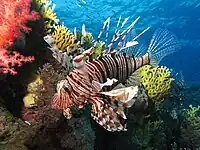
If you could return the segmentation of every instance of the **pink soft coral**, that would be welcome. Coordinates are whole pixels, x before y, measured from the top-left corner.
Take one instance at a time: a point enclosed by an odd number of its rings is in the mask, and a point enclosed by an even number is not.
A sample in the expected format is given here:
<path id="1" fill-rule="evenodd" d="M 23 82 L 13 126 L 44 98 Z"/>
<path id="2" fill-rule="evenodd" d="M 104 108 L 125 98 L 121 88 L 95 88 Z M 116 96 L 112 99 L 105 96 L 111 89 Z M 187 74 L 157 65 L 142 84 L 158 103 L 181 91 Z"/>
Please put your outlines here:
<path id="1" fill-rule="evenodd" d="M 31 21 L 37 20 L 39 18 L 36 12 L 34 11 L 30 11 L 31 1 L 32 0 L 1 0 L 0 11 L 0 73 L 5 73 L 5 74 L 9 73 L 14 75 L 18 73 L 14 69 L 15 66 L 20 66 L 24 63 L 26 62 L 30 62 L 35 58 L 31 57 L 26 57 L 15 51 L 8 51 L 7 48 L 12 46 L 15 40 L 19 38 L 21 38 L 21 31 L 28 33 L 31 29 L 26 26 L 26 22 L 30 20 Z"/>

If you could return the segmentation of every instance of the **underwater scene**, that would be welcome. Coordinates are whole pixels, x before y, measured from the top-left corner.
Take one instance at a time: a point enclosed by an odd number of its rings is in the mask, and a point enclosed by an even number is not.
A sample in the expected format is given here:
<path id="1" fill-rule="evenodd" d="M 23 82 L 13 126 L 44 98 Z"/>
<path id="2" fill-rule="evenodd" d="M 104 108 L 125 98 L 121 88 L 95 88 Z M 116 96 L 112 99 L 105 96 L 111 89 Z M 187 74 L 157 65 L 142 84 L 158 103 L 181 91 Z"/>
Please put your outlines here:
<path id="1" fill-rule="evenodd" d="M 0 150 L 200 150 L 200 71 L 199 67 L 200 61 L 200 15 L 200 0 L 194 0 L 110 0 L 1 0 L 0 7 L 0 140 Z"/>

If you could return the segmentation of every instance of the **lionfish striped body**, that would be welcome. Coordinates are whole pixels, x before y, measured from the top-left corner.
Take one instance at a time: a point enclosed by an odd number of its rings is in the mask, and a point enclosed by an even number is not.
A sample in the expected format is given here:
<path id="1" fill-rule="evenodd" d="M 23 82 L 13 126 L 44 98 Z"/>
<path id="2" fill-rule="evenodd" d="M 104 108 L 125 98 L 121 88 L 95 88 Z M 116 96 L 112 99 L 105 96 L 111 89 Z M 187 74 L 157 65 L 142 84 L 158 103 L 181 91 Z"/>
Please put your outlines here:
<path id="1" fill-rule="evenodd" d="M 101 112 L 106 110 L 114 113 L 107 116 L 115 119 L 115 121 L 106 123 L 110 126 L 107 128 L 106 124 L 102 124 L 108 131 L 122 130 L 126 128 L 121 125 L 121 123 L 117 118 L 116 120 L 118 110 L 113 108 L 109 106 L 110 104 L 108 97 L 105 98 L 103 95 L 98 95 L 97 93 L 99 89 L 93 85 L 93 81 L 101 83 L 105 83 L 107 80 L 107 78 L 112 79 L 112 78 L 117 79 L 117 82 L 111 86 L 104 87 L 103 91 L 108 91 L 114 87 L 119 83 L 123 83 L 132 73 L 140 67 L 150 62 L 148 54 L 136 59 L 132 57 L 122 54 L 111 54 L 85 64 L 85 68 L 87 72 L 87 75 L 79 72 L 76 68 L 71 72 L 69 74 L 64 81 L 64 93 L 67 92 L 71 94 L 58 94 L 54 97 L 53 106 L 54 109 L 61 109 L 66 110 L 73 106 L 83 106 L 88 103 L 92 104 L 92 116 L 100 125 L 104 117 L 99 115 L 103 114 Z M 118 106 L 117 101 L 113 101 L 114 105 Z M 125 104 L 124 108 L 128 107 Z M 111 128 L 113 124 L 114 129 Z M 104 115 L 107 113 L 104 111 Z M 62 100 L 62 102 L 58 101 Z"/>
<path id="2" fill-rule="evenodd" d="M 121 18 L 120 16 L 118 23 L 116 31 L 111 42 L 106 49 L 108 52 L 97 59 L 95 59 L 85 62 L 84 59 L 85 54 L 91 53 L 99 39 L 106 26 L 109 27 L 109 19 L 105 20 L 103 29 L 100 33 L 97 40 L 94 44 L 94 46 L 85 53 L 78 56 L 74 58 L 74 68 L 65 79 L 58 82 L 57 87 L 57 92 L 54 97 L 52 105 L 52 108 L 57 109 L 63 110 L 67 118 L 71 118 L 71 113 L 70 108 L 74 106 L 82 108 L 86 104 L 92 104 L 92 110 L 91 115 L 93 119 L 108 131 L 126 131 L 126 117 L 125 113 L 127 109 L 133 105 L 136 99 L 137 95 L 137 87 L 132 87 L 124 88 L 116 90 L 112 90 L 117 84 L 125 82 L 128 77 L 139 68 L 144 65 L 149 64 L 155 60 L 159 61 L 165 56 L 172 52 L 176 47 L 176 42 L 169 43 L 174 40 L 175 40 L 175 36 L 165 30 L 159 31 L 154 34 L 147 51 L 144 55 L 139 57 L 129 56 L 124 53 L 119 53 L 119 51 L 129 48 L 135 45 L 135 40 L 146 31 L 150 28 L 146 29 L 137 36 L 130 42 L 124 46 L 122 46 L 124 40 L 126 36 L 132 29 L 135 24 L 139 18 L 136 19 L 130 26 L 120 33 L 119 23 Z M 121 39 L 118 45 L 119 49 L 117 50 L 111 51 L 113 45 L 120 37 Z M 122 28 L 128 19 L 126 18 L 121 27 Z M 160 45 L 161 40 L 164 46 Z M 165 40 L 162 39 L 162 33 Z M 173 49 L 170 52 L 168 48 Z M 102 92 L 107 91 L 109 92 Z"/>

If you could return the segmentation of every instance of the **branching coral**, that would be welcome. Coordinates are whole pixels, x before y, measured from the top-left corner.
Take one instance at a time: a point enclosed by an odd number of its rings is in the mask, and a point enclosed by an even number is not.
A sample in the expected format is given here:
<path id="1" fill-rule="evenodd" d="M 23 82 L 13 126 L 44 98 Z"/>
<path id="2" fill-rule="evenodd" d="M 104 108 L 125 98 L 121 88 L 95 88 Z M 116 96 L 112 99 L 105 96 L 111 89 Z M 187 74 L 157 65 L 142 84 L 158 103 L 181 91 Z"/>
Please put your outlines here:
<path id="1" fill-rule="evenodd" d="M 3 0 L 1 1 L 0 12 L 0 73 L 4 73 L 5 74 L 9 73 L 14 75 L 18 73 L 14 69 L 15 66 L 20 66 L 24 63 L 27 62 L 31 62 L 33 59 L 33 57 L 26 57 L 22 55 L 15 51 L 8 51 L 7 49 L 12 46 L 16 39 L 20 38 L 21 36 L 21 31 L 28 33 L 31 29 L 26 26 L 26 22 L 30 20 L 33 21 L 38 19 L 38 14 L 34 11 L 30 11 L 31 0 Z"/>
<path id="2" fill-rule="evenodd" d="M 84 37 L 84 43 L 82 45 L 83 49 L 90 49 L 88 48 L 92 47 L 93 38 L 92 33 L 88 32 L 87 31 L 85 36 L 83 36 L 81 32 L 77 31 L 77 40 L 80 41 L 81 41 L 81 38 Z"/>
<path id="3" fill-rule="evenodd" d="M 170 70 L 165 67 L 153 67 L 149 65 L 146 65 L 138 69 L 137 74 L 140 79 L 140 80 L 144 86 L 144 87 L 147 91 L 149 97 L 154 99 L 155 100 L 159 101 L 160 100 L 167 94 L 170 88 L 171 82 L 173 80 L 171 77 Z"/>
<path id="4" fill-rule="evenodd" d="M 44 30 L 45 34 L 50 35 L 54 38 L 55 41 L 54 41 L 57 46 L 59 50 L 64 51 L 70 51 L 74 45 L 74 41 L 75 41 L 73 34 L 69 31 L 69 29 L 62 24 L 62 26 L 60 23 L 58 18 L 57 17 L 55 12 L 54 11 L 56 5 L 54 4 L 51 3 L 53 2 L 46 0 L 35 0 L 38 6 L 38 8 L 43 19 L 45 24 L 44 26 Z"/>
<path id="5" fill-rule="evenodd" d="M 57 17 L 55 12 L 54 11 L 56 5 L 54 4 L 51 3 L 53 2 L 46 0 L 35 0 L 36 3 L 38 7 L 39 10 L 40 8 L 40 12 L 43 19 L 47 19 L 52 21 L 56 23 L 57 24 L 59 23 L 59 19 Z"/>
<path id="6" fill-rule="evenodd" d="M 180 137 L 179 142 L 182 147 L 195 148 L 200 147 L 200 116 L 199 118 L 198 114 L 200 111 L 200 106 L 196 107 L 190 105 L 188 109 L 186 109 L 185 119 L 184 120 L 181 126 L 180 131 Z"/>
<path id="7" fill-rule="evenodd" d="M 56 46 L 57 44 L 58 49 L 62 51 L 66 51 L 71 52 L 72 48 L 73 50 L 74 42 L 75 40 L 73 34 L 72 36 L 72 32 L 71 34 L 68 28 L 67 28 L 63 25 L 58 25 L 54 27 L 54 30 L 51 35 L 54 38 L 55 42 Z"/>
<path id="8" fill-rule="evenodd" d="M 29 84 L 27 89 L 29 93 L 24 99 L 24 101 L 28 103 L 26 104 L 31 104 L 32 101 L 35 107 L 31 108 L 24 108 L 23 115 L 23 119 L 29 122 L 33 125 L 40 126 L 44 124 L 46 122 L 54 120 L 54 121 L 57 120 L 60 115 L 60 112 L 55 110 L 51 109 L 51 104 L 52 98 L 55 93 L 55 89 L 56 83 L 60 80 L 64 78 L 65 72 L 65 71 L 60 70 L 60 68 L 62 66 L 56 67 L 57 65 L 53 62 L 50 63 L 54 65 L 50 65 L 49 63 L 43 65 L 43 67 L 39 69 L 38 75 L 35 81 Z"/>

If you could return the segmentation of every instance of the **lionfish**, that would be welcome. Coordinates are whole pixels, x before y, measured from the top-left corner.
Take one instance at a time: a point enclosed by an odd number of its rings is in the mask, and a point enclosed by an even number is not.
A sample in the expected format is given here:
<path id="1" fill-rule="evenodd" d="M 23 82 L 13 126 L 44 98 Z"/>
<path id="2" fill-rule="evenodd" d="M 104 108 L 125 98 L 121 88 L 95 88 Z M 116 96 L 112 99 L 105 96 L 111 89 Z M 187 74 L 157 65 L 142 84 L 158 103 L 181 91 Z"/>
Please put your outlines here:
<path id="1" fill-rule="evenodd" d="M 86 55 L 92 55 L 96 45 L 100 40 L 102 33 L 106 30 L 106 39 L 108 39 L 108 31 L 110 23 L 110 17 L 105 21 L 96 41 L 90 49 L 86 50 L 81 54 L 73 58 L 73 69 L 66 78 L 57 83 L 57 93 L 54 95 L 51 108 L 63 110 L 63 113 L 69 120 L 72 115 L 70 108 L 75 107 L 81 108 L 87 104 L 92 104 L 91 116 L 97 123 L 107 130 L 112 132 L 117 131 L 127 131 L 127 119 L 126 115 L 127 109 L 131 107 L 135 103 L 138 92 L 138 86 L 133 87 L 133 86 L 117 89 L 113 89 L 117 85 L 125 82 L 128 77 L 139 68 L 147 64 L 156 65 L 166 56 L 176 51 L 176 42 L 177 40 L 175 35 L 167 30 L 161 29 L 157 29 L 153 35 L 147 50 L 141 49 L 135 50 L 133 47 L 138 44 L 137 39 L 151 27 L 148 27 L 130 41 L 124 42 L 127 40 L 126 36 L 132 31 L 134 26 L 138 21 L 139 17 L 135 20 L 126 28 L 122 30 L 129 18 L 124 18 L 126 19 L 121 23 L 121 16 L 120 16 L 117 23 L 116 29 L 110 43 L 106 47 L 103 54 L 99 58 L 93 59 L 85 60 Z M 51 46 L 50 48 L 54 53 L 55 58 L 59 59 L 60 62 L 66 60 L 61 56 L 55 56 L 59 54 L 55 44 L 53 44 L 53 40 L 49 35 L 43 38 Z M 131 52 L 137 54 L 130 56 L 125 52 Z M 146 51 L 144 55 L 140 55 L 145 51 Z M 114 45 L 116 45 L 114 49 Z"/>

